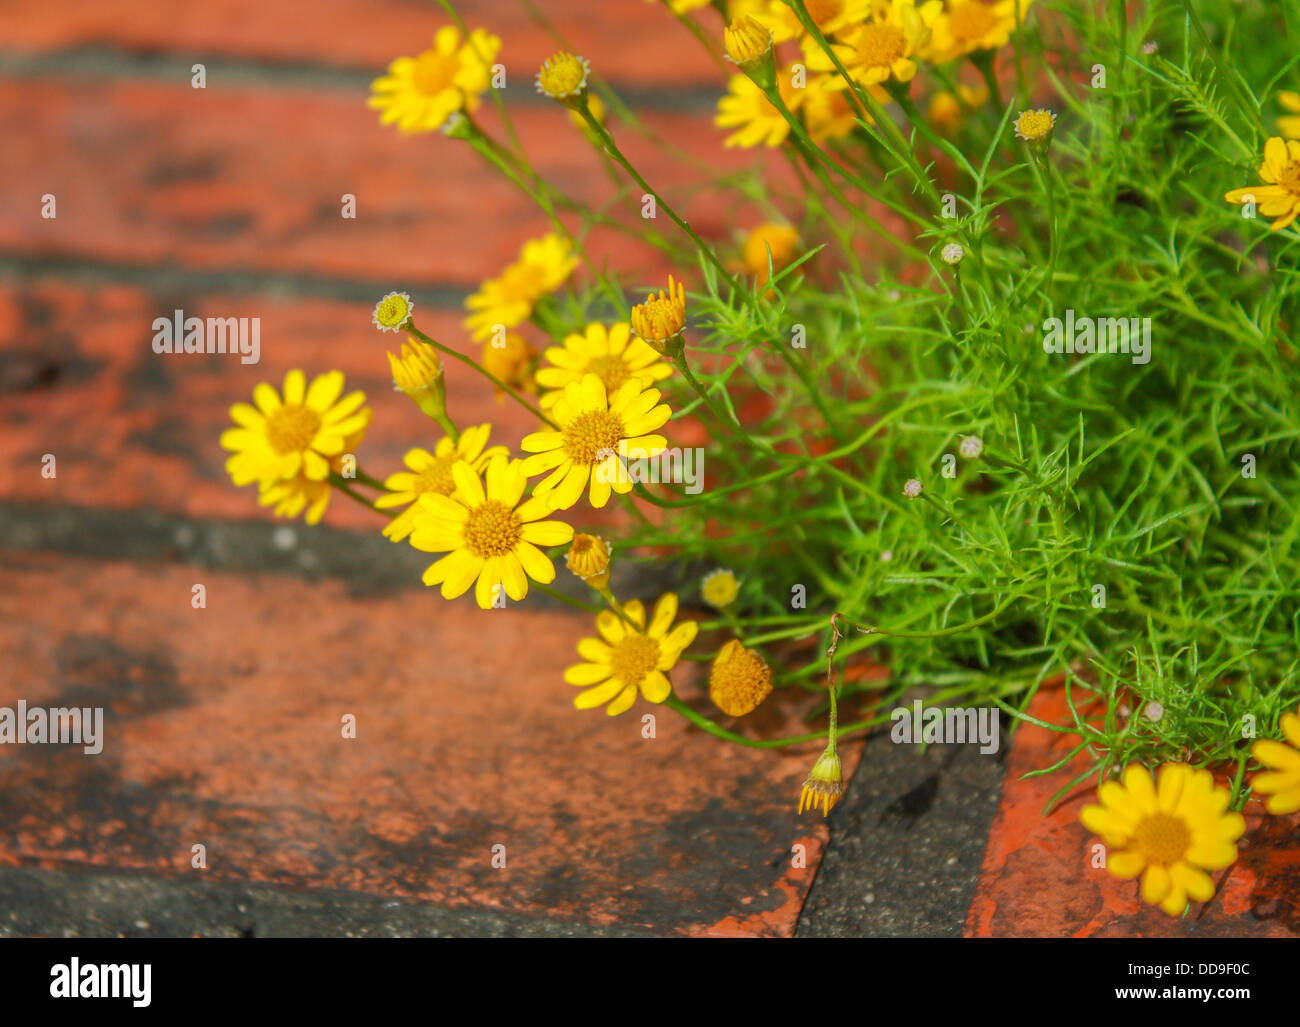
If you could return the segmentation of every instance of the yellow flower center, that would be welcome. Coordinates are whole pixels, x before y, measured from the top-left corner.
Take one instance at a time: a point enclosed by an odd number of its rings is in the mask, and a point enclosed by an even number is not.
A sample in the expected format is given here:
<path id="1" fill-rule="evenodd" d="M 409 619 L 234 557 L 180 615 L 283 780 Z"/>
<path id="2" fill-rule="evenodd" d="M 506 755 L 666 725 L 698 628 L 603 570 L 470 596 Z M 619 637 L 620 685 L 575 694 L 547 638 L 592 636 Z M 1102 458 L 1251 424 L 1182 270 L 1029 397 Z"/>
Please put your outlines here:
<path id="1" fill-rule="evenodd" d="M 607 393 L 611 394 L 630 378 L 632 373 L 625 362 L 620 356 L 609 355 L 590 359 L 587 364 L 585 371 L 598 375 L 606 387 Z"/>
<path id="2" fill-rule="evenodd" d="M 996 15 L 982 3 L 975 2 L 965 4 L 952 11 L 950 18 L 950 26 L 954 37 L 961 43 L 974 43 L 984 38 L 996 25 Z"/>
<path id="3" fill-rule="evenodd" d="M 538 80 L 543 92 L 554 98 L 565 97 L 578 92 L 585 87 L 587 70 L 581 59 L 570 53 L 560 53 L 555 55 L 543 65 L 539 73 Z"/>
<path id="4" fill-rule="evenodd" d="M 1156 864 L 1167 867 L 1172 866 L 1183 858 L 1191 844 L 1191 833 L 1183 819 L 1163 813 L 1158 813 L 1144 819 L 1137 827 L 1131 844 L 1144 858 L 1148 864 Z"/>
<path id="5" fill-rule="evenodd" d="M 610 657 L 610 665 L 614 676 L 626 685 L 640 685 L 650 671 L 655 669 L 660 657 L 660 646 L 656 640 L 644 634 L 628 634 L 613 650 Z"/>
<path id="6" fill-rule="evenodd" d="M 590 411 L 581 414 L 563 428 L 563 446 L 568 456 L 577 464 L 593 464 L 603 449 L 616 454 L 619 440 L 624 437 L 624 427 L 619 417 L 608 411 Z"/>
<path id="7" fill-rule="evenodd" d="M 1046 110 L 1034 110 L 1020 113 L 1016 125 L 1022 137 L 1031 141 L 1041 139 L 1051 132 L 1054 123 L 1051 113 Z"/>
<path id="8" fill-rule="evenodd" d="M 268 440 L 273 450 L 278 454 L 282 455 L 307 449 L 315 437 L 321 426 L 321 420 L 318 414 L 308 408 L 285 404 L 268 419 L 266 431 Z"/>
<path id="9" fill-rule="evenodd" d="M 513 551 L 520 539 L 522 523 L 514 511 L 503 503 L 490 499 L 470 511 L 464 529 L 465 545 L 473 555 L 485 558 L 501 556 Z"/>
<path id="10" fill-rule="evenodd" d="M 419 55 L 412 73 L 413 84 L 422 93 L 430 97 L 438 95 L 453 86 L 458 67 L 455 55 L 443 54 L 435 50 L 428 50 Z"/>
<path id="11" fill-rule="evenodd" d="M 399 326 L 406 321 L 410 311 L 407 301 L 401 295 L 391 295 L 384 298 L 380 303 L 377 310 L 376 316 L 380 323 L 389 327 Z"/>
<path id="12" fill-rule="evenodd" d="M 1279 176 L 1277 185 L 1295 196 L 1300 196 L 1300 162 L 1288 162 Z"/>
<path id="13" fill-rule="evenodd" d="M 862 28 L 858 38 L 857 51 L 864 64 L 871 67 L 889 67 L 905 55 L 906 39 L 902 31 L 893 25 L 876 23 L 869 23 Z"/>
<path id="14" fill-rule="evenodd" d="M 725 647 L 714 662 L 709 679 L 709 693 L 712 700 L 723 712 L 731 716 L 743 716 L 754 710 L 772 692 L 771 671 L 758 654 L 743 647 L 734 640 Z"/>
<path id="15" fill-rule="evenodd" d="M 455 485 L 452 468 L 458 457 L 454 453 L 446 457 L 436 458 L 434 462 L 416 474 L 411 487 L 412 491 L 419 494 L 432 493 L 450 496 L 454 491 Z"/>

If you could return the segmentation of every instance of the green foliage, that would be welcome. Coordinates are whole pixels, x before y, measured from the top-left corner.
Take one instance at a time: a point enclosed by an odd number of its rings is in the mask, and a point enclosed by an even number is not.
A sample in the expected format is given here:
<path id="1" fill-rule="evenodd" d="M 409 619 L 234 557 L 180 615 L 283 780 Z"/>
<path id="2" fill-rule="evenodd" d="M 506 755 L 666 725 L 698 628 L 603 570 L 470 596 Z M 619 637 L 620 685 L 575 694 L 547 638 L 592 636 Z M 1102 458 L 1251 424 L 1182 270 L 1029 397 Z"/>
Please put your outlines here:
<path id="1" fill-rule="evenodd" d="M 889 252 L 862 205 L 839 206 L 805 153 L 799 159 L 809 191 L 772 200 L 819 253 L 775 278 L 770 293 L 735 295 L 703 261 L 689 307 L 688 358 L 718 411 L 742 411 L 743 433 L 731 432 L 678 381 L 672 388 L 677 417 L 699 415 L 712 427 L 705 491 L 694 497 L 655 487 L 640 493 L 667 508 L 661 526 L 637 525 L 620 546 L 668 547 L 688 561 L 735 568 L 744 583 L 734 612 L 750 645 L 816 634 L 826 646 L 831 612 L 879 630 L 842 641 L 839 659 L 867 651 L 894 671 L 889 681 L 849 686 L 896 694 L 913 685 L 935 686 L 935 702 L 998 706 L 1019 718 L 1043 681 L 1065 673 L 1078 716 L 1064 725 L 1094 757 L 1093 772 L 1134 760 L 1246 763 L 1245 716 L 1266 736 L 1300 697 L 1300 365 L 1295 346 L 1298 228 L 1276 232 L 1222 199 L 1226 190 L 1252 185 L 1277 110 L 1275 90 L 1300 85 L 1292 50 L 1300 22 L 1292 4 L 1214 2 L 1148 4 L 1135 24 L 1075 3 L 1040 4 L 1015 43 L 1017 80 L 1049 87 L 968 116 L 950 142 L 964 157 L 956 162 L 914 133 L 915 162 L 893 163 L 887 131 L 845 140 L 833 156 L 918 216 L 928 264 L 908 253 L 911 233 Z M 1151 319 L 1150 363 L 1122 354 L 1045 353 L 1044 319 L 1078 316 Z M 1009 126 L 1021 106 L 1048 106 L 1059 114 L 1049 153 L 1036 159 Z M 782 668 L 781 686 L 820 688 L 824 664 Z M 1106 700 L 1104 721 L 1089 723 L 1083 704 L 1096 694 Z M 958 217 L 945 219 L 930 198 L 955 193 Z M 956 270 L 938 258 L 951 241 L 966 249 Z M 980 458 L 958 456 L 964 436 L 983 439 Z M 925 482 L 921 499 L 906 499 L 902 485 L 913 476 Z M 790 609 L 793 585 L 807 586 L 808 609 Z M 1105 67 L 1105 88 L 1091 87 L 1096 64 Z M 876 257 L 859 263 L 865 238 Z M 791 344 L 801 325 L 807 348 Z"/>

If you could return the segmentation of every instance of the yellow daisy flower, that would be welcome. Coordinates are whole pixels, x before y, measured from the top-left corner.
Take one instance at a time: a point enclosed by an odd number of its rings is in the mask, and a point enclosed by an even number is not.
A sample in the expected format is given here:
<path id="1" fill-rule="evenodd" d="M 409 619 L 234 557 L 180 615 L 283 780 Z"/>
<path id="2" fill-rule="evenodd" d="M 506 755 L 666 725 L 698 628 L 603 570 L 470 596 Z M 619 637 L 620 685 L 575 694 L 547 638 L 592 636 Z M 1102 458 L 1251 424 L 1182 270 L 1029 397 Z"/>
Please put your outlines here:
<path id="1" fill-rule="evenodd" d="M 229 411 L 237 426 L 224 431 L 219 441 L 223 448 L 234 451 L 225 464 L 236 486 L 258 482 L 263 489 L 278 481 L 292 478 L 301 471 L 311 482 L 327 479 L 331 460 L 358 444 L 370 422 L 371 411 L 364 407 L 365 395 L 358 390 L 339 400 L 345 384 L 343 372 L 333 371 L 316 376 L 308 388 L 303 371 L 294 368 L 285 375 L 283 397 L 269 383 L 259 383 L 253 391 L 253 404 L 235 403 Z"/>
<path id="2" fill-rule="evenodd" d="M 607 714 L 614 717 L 634 705 L 638 690 L 650 703 L 663 703 L 671 693 L 671 684 L 667 675 L 699 632 L 695 621 L 686 621 L 672 627 L 678 611 L 677 595 L 668 592 L 658 600 L 647 628 L 643 604 L 635 600 L 624 604 L 623 609 L 631 625 L 609 610 L 597 614 L 596 625 L 600 638 L 584 638 L 578 643 L 577 652 L 586 662 L 570 666 L 563 675 L 566 682 L 586 689 L 574 699 L 577 709 L 590 709 L 608 702 Z"/>
<path id="3" fill-rule="evenodd" d="M 738 128 L 724 140 L 724 146 L 752 148 L 761 145 L 775 147 L 786 141 L 790 128 L 786 120 L 767 98 L 760 87 L 744 74 L 731 76 L 728 86 L 730 92 L 719 101 L 714 123 L 718 128 Z M 777 88 L 788 108 L 794 112 L 803 101 L 805 90 L 793 88 L 791 70 L 785 69 L 777 74 Z"/>
<path id="4" fill-rule="evenodd" d="M 407 538 L 414 529 L 419 498 L 426 494 L 453 495 L 456 487 L 451 468 L 459 461 L 467 462 L 476 473 L 482 474 L 492 459 L 499 455 L 509 456 L 505 446 L 486 447 L 492 426 L 487 423 L 465 429 L 455 443 L 448 437 L 441 438 L 432 453 L 420 447 L 411 448 L 402 459 L 408 470 L 393 473 L 383 482 L 390 491 L 374 499 L 374 505 L 381 509 L 408 506 L 384 527 L 382 535 L 395 541 Z"/>
<path id="5" fill-rule="evenodd" d="M 381 124 L 396 124 L 400 132 L 409 134 L 439 130 L 454 112 L 477 109 L 480 94 L 490 86 L 491 66 L 501 47 L 501 39 L 481 29 L 473 30 L 462 45 L 459 29 L 446 25 L 435 34 L 433 47 L 414 57 L 399 57 L 390 64 L 387 74 L 373 81 L 368 106 L 381 111 Z"/>
<path id="6" fill-rule="evenodd" d="M 1048 109 L 1031 109 L 1020 112 L 1013 124 L 1016 137 L 1029 144 L 1044 144 L 1050 141 L 1056 121 L 1056 113 Z"/>
<path id="7" fill-rule="evenodd" d="M 1278 127 L 1284 137 L 1291 139 L 1300 139 L 1300 116 L 1282 116 L 1277 119 Z M 1282 107 L 1296 115 L 1300 115 L 1300 93 L 1288 91 L 1278 93 L 1278 100 Z"/>
<path id="8" fill-rule="evenodd" d="M 549 410 L 561 398 L 564 388 L 571 382 L 580 381 L 585 373 L 594 373 L 600 377 L 608 392 L 613 392 L 633 377 L 647 387 L 671 375 L 671 366 L 659 360 L 659 354 L 642 339 L 633 337 L 629 323 L 621 322 L 608 327 L 598 323 L 588 324 L 584 334 L 569 334 L 561 347 L 549 347 L 542 356 L 553 366 L 539 368 L 535 377 L 537 384 L 547 391 L 542 393 L 540 403 L 542 410 Z"/>
<path id="9" fill-rule="evenodd" d="M 1257 741 L 1251 750 L 1255 759 L 1270 769 L 1253 777 L 1252 786 L 1255 792 L 1269 796 L 1265 803 L 1266 809 L 1273 814 L 1289 814 L 1300 810 L 1300 709 L 1296 713 L 1286 714 L 1280 718 L 1280 725 L 1290 746 L 1278 741 L 1267 739 Z"/>
<path id="10" fill-rule="evenodd" d="M 830 37 L 865 20 L 871 13 L 871 0 L 805 0 L 805 5 L 810 17 L 825 36 Z M 775 42 L 779 43 L 805 36 L 804 27 L 791 7 L 781 0 L 770 0 L 764 13 L 757 18 L 772 30 Z"/>
<path id="11" fill-rule="evenodd" d="M 957 87 L 958 91 L 956 95 L 946 91 L 938 91 L 931 97 L 927 110 L 927 117 L 935 127 L 948 131 L 956 130 L 967 109 L 976 110 L 989 100 L 989 88 L 982 83 L 976 86 L 970 86 L 965 83 L 959 83 Z"/>
<path id="12" fill-rule="evenodd" d="M 923 52 L 925 59 L 938 63 L 947 62 L 977 51 L 997 49 L 1007 44 L 1011 35 L 1030 6 L 1031 0 L 999 0 L 993 3 L 982 0 L 948 0 L 947 7 L 935 17 L 930 40 Z"/>
<path id="13" fill-rule="evenodd" d="M 1263 162 L 1258 170 L 1259 177 L 1268 184 L 1229 191 L 1225 196 L 1225 201 L 1241 204 L 1253 199 L 1258 205 L 1259 214 L 1277 219 L 1270 226 L 1272 231 L 1278 231 L 1290 225 L 1300 213 L 1300 141 L 1272 137 L 1266 142 Z"/>
<path id="14" fill-rule="evenodd" d="M 701 584 L 701 596 L 708 605 L 720 610 L 734 602 L 739 593 L 739 583 L 734 573 L 726 569 L 718 569 L 705 576 Z"/>
<path id="15" fill-rule="evenodd" d="M 823 74 L 809 74 L 801 109 L 807 132 L 812 140 L 819 144 L 844 138 L 851 134 L 857 126 L 857 115 L 838 76 Z M 871 93 L 881 103 L 889 102 L 888 94 L 879 87 L 871 87 Z M 868 123 L 874 124 L 874 120 L 868 116 Z"/>
<path id="16" fill-rule="evenodd" d="M 1141 898 L 1175 917 L 1184 913 L 1189 899 L 1206 903 L 1214 896 L 1214 883 L 1206 871 L 1224 869 L 1237 859 L 1236 841 L 1246 830 L 1242 815 L 1228 811 L 1230 791 L 1216 785 L 1210 771 L 1170 762 L 1160 768 L 1156 781 L 1144 767 L 1134 764 L 1125 768 L 1121 781 L 1105 781 L 1096 792 L 1101 805 L 1088 805 L 1080 811 L 1080 821 L 1110 847 L 1106 867 L 1119 879 L 1141 878 Z"/>
<path id="17" fill-rule="evenodd" d="M 764 223 L 749 232 L 744 243 L 743 258 L 746 271 L 756 276 L 759 287 L 768 282 L 769 252 L 773 270 L 779 273 L 799 255 L 799 239 L 797 230 L 787 224 Z"/>
<path id="18" fill-rule="evenodd" d="M 510 461 L 503 455 L 496 455 L 487 466 L 485 482 L 466 462 L 457 460 L 451 468 L 456 490 L 449 496 L 434 492 L 420 495 L 410 544 L 421 551 L 448 553 L 426 569 L 422 579 L 426 586 L 440 584 L 443 597 L 451 600 L 465 593 L 476 581 L 475 598 L 481 609 L 492 609 L 500 585 L 512 600 L 521 600 L 527 595 L 529 578 L 546 585 L 557 575 L 551 560 L 538 548 L 565 544 L 574 537 L 573 527 L 560 521 L 542 520 L 553 511 L 545 501 L 535 497 L 519 504 L 527 483 L 518 460 Z"/>
<path id="19" fill-rule="evenodd" d="M 557 234 L 551 233 L 543 237 L 525 242 L 521 249 L 519 260 L 505 268 L 501 275 L 483 282 L 480 290 L 467 298 L 465 304 L 471 313 L 464 323 L 475 339 L 480 340 L 490 337 L 499 326 L 510 328 L 522 323 L 530 316 L 537 301 L 560 286 L 569 276 L 578 263 L 568 240 Z"/>
<path id="20" fill-rule="evenodd" d="M 881 84 L 891 79 L 905 84 L 916 75 L 917 66 L 913 57 L 930 39 L 931 25 L 942 9 L 941 0 L 929 0 L 918 8 L 912 0 L 877 0 L 871 19 L 840 35 L 843 44 L 834 44 L 837 55 L 855 81 L 866 86 Z M 835 65 L 813 39 L 804 44 L 809 69 L 827 72 L 835 71 Z"/>
<path id="21" fill-rule="evenodd" d="M 598 374 L 586 373 L 580 381 L 570 381 L 551 411 L 559 430 L 545 430 L 528 435 L 519 443 L 522 450 L 534 454 L 521 462 L 526 478 L 550 472 L 534 489 L 534 495 L 551 503 L 554 509 L 568 509 L 578 502 L 590 482 L 589 499 L 594 508 L 606 506 L 612 492 L 631 493 L 634 484 L 622 465 L 623 458 L 654 457 L 668 446 L 664 436 L 648 434 L 663 426 L 672 414 L 668 405 L 659 403 L 661 393 L 655 388 L 645 388 L 639 379 L 629 379 L 610 395 Z"/>

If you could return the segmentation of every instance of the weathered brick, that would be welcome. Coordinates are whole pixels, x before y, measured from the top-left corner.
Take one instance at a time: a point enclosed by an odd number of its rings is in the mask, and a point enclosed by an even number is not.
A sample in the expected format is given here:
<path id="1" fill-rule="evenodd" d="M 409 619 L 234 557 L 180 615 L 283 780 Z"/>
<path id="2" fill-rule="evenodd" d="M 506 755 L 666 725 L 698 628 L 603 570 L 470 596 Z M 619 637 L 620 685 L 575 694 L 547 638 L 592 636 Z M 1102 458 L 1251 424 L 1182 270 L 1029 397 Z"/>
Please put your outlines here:
<path id="1" fill-rule="evenodd" d="M 1054 774 L 1025 779 L 1024 775 L 1057 762 L 1078 742 L 1076 738 L 1023 723 L 1008 758 L 1000 808 L 990 835 L 978 890 L 965 925 L 967 936 L 1288 937 L 1300 932 L 1300 854 L 1295 843 L 1300 836 L 1300 818 L 1250 816 L 1237 863 L 1227 871 L 1214 873 L 1218 893 L 1208 905 L 1192 904 L 1188 916 L 1178 920 L 1141 901 L 1136 881 L 1120 881 L 1106 870 L 1093 868 L 1091 846 L 1098 841 L 1078 821 L 1080 807 L 1095 800 L 1095 781 L 1076 789 L 1048 816 L 1042 815 L 1052 795 L 1088 767 L 1086 752 Z M 1030 715 L 1050 723 L 1065 723 L 1070 716 L 1061 687 L 1041 689 L 1029 707 Z"/>
<path id="2" fill-rule="evenodd" d="M 573 689 L 560 678 L 588 624 L 581 618 L 511 608 L 489 612 L 420 592 L 358 602 L 338 583 L 311 584 L 272 575 L 236 576 L 186 567 L 102 562 L 7 552 L 5 588 L 0 593 L 0 650 L 7 654 L 0 703 L 104 707 L 103 752 L 93 757 L 72 746 L 0 746 L 0 865 L 102 867 L 155 875 L 347 890 L 599 924 L 642 926 L 669 933 L 790 935 L 828 835 L 825 821 L 793 811 L 800 784 L 815 753 L 749 750 L 726 744 L 643 702 L 619 719 L 571 708 Z M 766 725 L 798 732 L 807 698 L 784 693 L 766 704 Z M 697 664 L 675 672 L 676 688 L 688 702 L 707 705 Z M 657 712 L 656 738 L 642 738 L 642 714 Z M 207 871 L 190 868 L 194 844 L 206 846 Z M 807 846 L 807 867 L 791 868 L 793 845 Z M 195 582 L 206 587 L 206 608 L 190 606 Z M 356 739 L 342 738 L 343 715 L 356 716 Z M 506 869 L 490 865 L 495 845 L 505 845 Z M 844 748 L 849 773 L 859 747 Z"/>

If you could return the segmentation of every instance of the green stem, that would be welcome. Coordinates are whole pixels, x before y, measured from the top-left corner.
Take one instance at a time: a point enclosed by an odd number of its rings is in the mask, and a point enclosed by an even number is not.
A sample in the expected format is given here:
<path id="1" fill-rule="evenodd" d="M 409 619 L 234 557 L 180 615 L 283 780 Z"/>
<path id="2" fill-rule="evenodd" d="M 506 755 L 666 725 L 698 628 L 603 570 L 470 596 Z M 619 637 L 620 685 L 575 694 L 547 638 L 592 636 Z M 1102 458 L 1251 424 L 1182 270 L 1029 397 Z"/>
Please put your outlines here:
<path id="1" fill-rule="evenodd" d="M 726 268 L 716 254 L 636 170 L 623 154 L 610 134 L 591 114 L 584 96 L 582 105 L 576 108 L 591 129 L 602 141 L 610 154 L 645 192 L 653 197 L 657 205 L 663 209 L 680 229 L 695 243 L 701 253 L 714 267 L 735 294 L 742 297 L 752 306 L 757 306 L 757 299 L 749 290 L 745 290 Z"/>
<path id="2" fill-rule="evenodd" d="M 408 321 L 405 329 L 436 349 L 473 368 L 488 379 L 554 430 L 559 430 L 557 425 L 537 408 L 524 399 L 517 391 L 498 378 L 470 357 L 440 343 L 417 328 L 413 321 Z"/>

